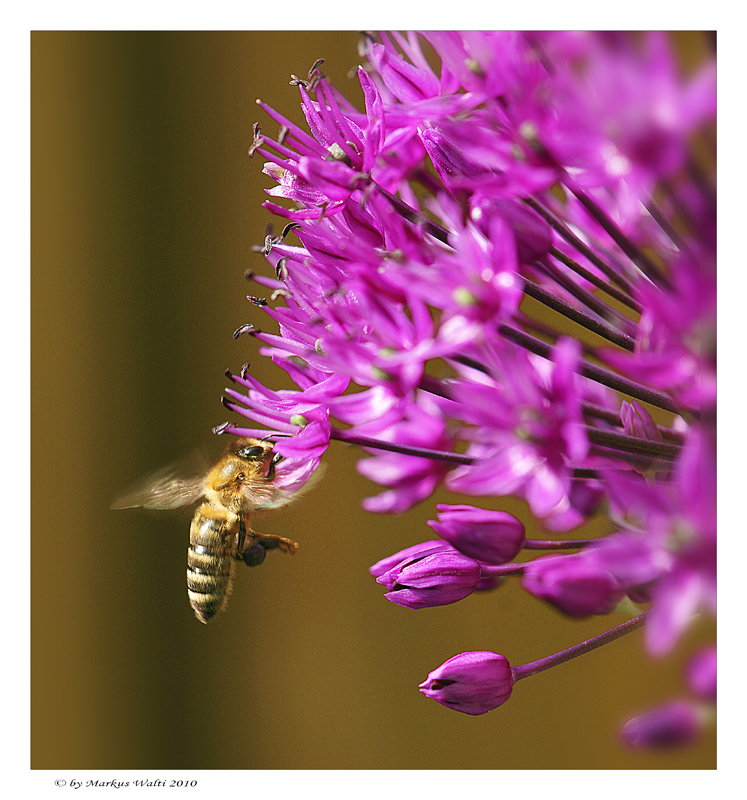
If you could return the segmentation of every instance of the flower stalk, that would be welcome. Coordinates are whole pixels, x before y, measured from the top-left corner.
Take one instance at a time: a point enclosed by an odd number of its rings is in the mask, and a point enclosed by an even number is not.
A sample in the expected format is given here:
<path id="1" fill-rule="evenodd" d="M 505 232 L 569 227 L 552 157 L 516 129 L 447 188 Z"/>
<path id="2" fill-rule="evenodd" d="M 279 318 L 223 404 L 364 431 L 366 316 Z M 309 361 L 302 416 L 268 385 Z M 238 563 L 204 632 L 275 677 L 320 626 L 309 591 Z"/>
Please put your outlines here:
<path id="1" fill-rule="evenodd" d="M 640 628 L 644 625 L 647 613 L 645 612 L 600 634 L 547 657 L 512 668 L 514 682 L 567 662 L 612 642 Z"/>

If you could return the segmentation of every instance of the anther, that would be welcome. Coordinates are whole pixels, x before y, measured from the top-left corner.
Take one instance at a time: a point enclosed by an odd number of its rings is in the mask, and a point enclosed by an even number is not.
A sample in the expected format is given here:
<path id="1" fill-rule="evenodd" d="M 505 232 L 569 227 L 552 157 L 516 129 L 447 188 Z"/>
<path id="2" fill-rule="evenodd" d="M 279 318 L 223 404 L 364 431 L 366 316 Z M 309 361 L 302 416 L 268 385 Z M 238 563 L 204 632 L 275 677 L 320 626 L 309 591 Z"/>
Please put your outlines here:
<path id="1" fill-rule="evenodd" d="M 311 67 L 308 72 L 308 78 L 312 78 L 316 72 L 317 73 L 319 67 L 324 63 L 325 59 L 324 58 L 320 58 L 315 61 Z"/>
<path id="2" fill-rule="evenodd" d="M 251 323 L 247 323 L 239 327 L 233 334 L 233 338 L 235 339 L 239 338 L 242 334 L 254 335 L 262 331 Z"/>
<path id="3" fill-rule="evenodd" d="M 300 224 L 296 222 L 291 222 L 284 227 L 281 233 L 278 241 L 284 239 L 290 231 L 296 228 L 301 228 Z"/>
<path id="4" fill-rule="evenodd" d="M 280 280 L 285 281 L 288 275 L 287 268 L 287 264 L 288 258 L 283 256 L 278 262 L 275 268 L 276 277 Z"/>

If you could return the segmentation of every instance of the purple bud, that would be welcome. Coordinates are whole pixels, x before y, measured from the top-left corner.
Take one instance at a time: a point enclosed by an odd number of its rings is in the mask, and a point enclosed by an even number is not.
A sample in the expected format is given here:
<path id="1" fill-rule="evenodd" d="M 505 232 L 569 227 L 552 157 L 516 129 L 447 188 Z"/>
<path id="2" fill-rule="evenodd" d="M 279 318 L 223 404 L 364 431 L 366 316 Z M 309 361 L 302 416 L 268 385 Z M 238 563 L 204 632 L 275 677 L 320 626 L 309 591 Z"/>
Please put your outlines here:
<path id="1" fill-rule="evenodd" d="M 498 575 L 484 575 L 481 579 L 475 590 L 482 592 L 490 591 L 499 587 L 506 582 L 506 577 Z"/>
<path id="2" fill-rule="evenodd" d="M 522 583 L 523 587 L 532 594 L 551 603 L 567 615 L 574 617 L 584 617 L 594 614 L 606 614 L 611 612 L 618 604 L 624 595 L 624 591 L 617 580 L 607 571 L 591 561 L 577 555 L 541 557 L 527 564 Z"/>
<path id="3" fill-rule="evenodd" d="M 481 579 L 481 569 L 478 562 L 461 554 L 450 546 L 446 545 L 423 551 L 399 563 L 393 568 L 378 577 L 376 581 L 390 590 L 386 595 L 387 599 L 399 605 L 410 608 L 420 608 L 450 604 L 469 596 L 477 587 Z"/>
<path id="4" fill-rule="evenodd" d="M 379 248 L 384 247 L 385 242 L 374 217 L 357 203 L 351 202 L 345 204 L 341 212 L 342 216 L 345 220 L 352 234 L 360 241 L 373 248 Z"/>
<path id="5" fill-rule="evenodd" d="M 369 571 L 376 579 L 402 562 L 420 553 L 425 554 L 426 550 L 445 549 L 451 549 L 439 540 L 431 540 L 407 548 L 393 555 L 379 561 L 370 567 Z"/>
<path id="6" fill-rule="evenodd" d="M 303 157 L 299 161 L 299 170 L 303 178 L 311 185 L 322 191 L 325 197 L 333 201 L 346 200 L 356 188 L 365 183 L 365 176 L 357 172 L 340 161 L 327 161 L 316 158 Z"/>
<path id="7" fill-rule="evenodd" d="M 585 517 L 593 516 L 599 508 L 602 502 L 606 497 L 603 486 L 599 481 L 581 480 L 573 480 L 569 495 L 569 499 L 572 507 Z"/>
<path id="8" fill-rule="evenodd" d="M 691 660 L 686 669 L 687 680 L 690 687 L 698 696 L 704 699 L 715 702 L 717 693 L 717 651 L 715 646 L 704 649 Z"/>
<path id="9" fill-rule="evenodd" d="M 620 417 L 623 424 L 624 432 L 628 435 L 651 441 L 663 442 L 663 437 L 651 415 L 641 404 L 634 400 L 630 402 L 622 401 L 620 412 Z M 645 474 L 650 466 L 654 463 L 654 459 L 650 458 L 633 465 L 633 469 L 640 474 Z"/>
<path id="10" fill-rule="evenodd" d="M 465 555 L 488 564 L 502 564 L 513 560 L 521 550 L 525 539 L 525 530 L 523 524 L 515 517 L 507 512 L 486 510 L 468 505 L 454 505 L 438 504 L 437 508 L 439 513 L 438 521 L 429 520 L 427 524 L 440 536 Z"/>
<path id="11" fill-rule="evenodd" d="M 421 692 L 427 696 L 450 708 L 472 715 L 480 715 L 496 708 L 508 700 L 512 692 L 513 682 L 512 670 L 507 660 L 501 655 L 488 651 L 473 651 L 459 654 L 449 659 L 429 674 L 427 679 L 419 686 Z"/>
<path id="12" fill-rule="evenodd" d="M 632 748 L 671 748 L 691 744 L 699 737 L 702 727 L 702 721 L 697 709 L 692 703 L 682 700 L 676 700 L 670 703 L 647 712 L 628 721 L 623 727 L 620 733 L 620 741 Z"/>
<path id="13" fill-rule="evenodd" d="M 626 434 L 648 440 L 662 442 L 663 438 L 650 413 L 639 403 L 634 400 L 632 401 L 623 401 L 621 405 L 620 414 L 621 420 Z"/>
<path id="14" fill-rule="evenodd" d="M 548 253 L 553 243 L 552 232 L 547 222 L 534 211 L 522 203 L 513 200 L 479 197 L 472 206 L 471 216 L 480 231 L 490 239 L 495 231 L 494 222 L 496 215 L 506 221 L 514 234 L 519 263 L 529 264 Z"/>
<path id="15" fill-rule="evenodd" d="M 453 190 L 464 186 L 466 180 L 491 173 L 485 166 L 471 160 L 463 149 L 442 132 L 434 129 L 426 129 L 420 134 L 426 151 L 430 157 L 436 171 L 446 187 Z"/>

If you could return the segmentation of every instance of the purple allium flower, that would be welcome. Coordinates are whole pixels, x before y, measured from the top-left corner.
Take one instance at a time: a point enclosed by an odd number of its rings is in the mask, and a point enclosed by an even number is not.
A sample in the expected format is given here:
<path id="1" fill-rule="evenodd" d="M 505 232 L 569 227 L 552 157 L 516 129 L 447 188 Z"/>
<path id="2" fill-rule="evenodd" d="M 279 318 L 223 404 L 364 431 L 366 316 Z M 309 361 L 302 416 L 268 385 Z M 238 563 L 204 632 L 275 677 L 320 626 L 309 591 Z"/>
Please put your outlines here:
<path id="1" fill-rule="evenodd" d="M 523 678 L 643 627 L 646 646 L 653 657 L 669 654 L 697 612 L 715 616 L 716 552 L 715 452 L 716 364 L 715 58 L 683 77 L 666 33 L 440 31 L 366 34 L 358 76 L 364 100 L 358 109 L 328 82 L 317 61 L 305 81 L 294 78 L 308 131 L 259 103 L 282 128 L 276 139 L 256 128 L 251 152 L 264 158 L 264 173 L 275 181 L 264 208 L 291 222 L 278 237 L 268 234 L 262 249 L 273 275 L 249 274 L 270 298 L 250 297 L 272 327 L 241 326 L 299 388 L 274 391 L 242 369 L 224 403 L 267 430 L 225 424 L 219 432 L 273 437 L 280 456 L 276 479 L 291 491 L 308 480 L 333 438 L 360 446 L 367 454 L 357 469 L 384 490 L 362 501 L 368 511 L 402 514 L 440 488 L 470 497 L 518 497 L 530 508 L 522 521 L 455 501 L 442 505 L 430 526 L 450 543 L 427 541 L 379 561 L 370 571 L 396 604 L 418 607 L 446 604 L 519 575 L 528 592 L 573 616 L 604 614 L 621 605 L 647 604 L 643 613 L 595 638 L 513 670 Z M 466 669 L 464 679 L 432 674 L 427 692 L 446 705 L 479 714 L 509 697 L 512 672 L 500 655 L 463 653 L 445 664 Z M 524 524 L 531 522 L 556 538 L 524 540 Z M 552 555 L 514 563 L 521 549 L 548 550 Z M 585 523 L 605 519 L 594 538 L 584 538 Z M 650 729 L 631 722 L 634 737 L 645 740 Z"/>
<path id="2" fill-rule="evenodd" d="M 715 613 L 716 599 L 716 527 L 715 447 L 709 437 L 704 440 L 693 430 L 682 449 L 673 474 L 676 480 L 652 486 L 633 474 L 609 474 L 607 483 L 612 505 L 625 523 L 639 532 L 609 538 L 600 542 L 592 556 L 599 564 L 606 562 L 607 566 L 627 588 L 646 587 L 653 604 L 646 631 L 646 644 L 652 655 L 663 656 L 669 652 L 695 615 L 703 609 Z"/>
<path id="3" fill-rule="evenodd" d="M 475 495 L 520 493 L 525 496 L 535 514 L 543 518 L 559 516 L 568 510 L 571 485 L 569 463 L 583 463 L 588 451 L 588 443 L 581 417 L 581 387 L 573 380 L 578 356 L 577 343 L 565 339 L 558 344 L 552 371 L 548 376 L 524 352 L 517 349 L 484 349 L 484 357 L 489 373 L 463 380 L 450 391 L 451 397 L 460 405 L 454 412 L 479 429 L 467 453 L 477 458 L 475 465 L 456 468 L 449 476 L 446 483 L 452 490 Z"/>
<path id="4" fill-rule="evenodd" d="M 427 696 L 450 708 L 472 715 L 483 714 L 500 706 L 510 698 L 513 686 L 513 677 L 512 670 L 507 660 L 501 655 L 486 650 L 459 654 L 449 659 L 429 674 L 426 680 L 420 684 L 420 691 Z"/>
<path id="5" fill-rule="evenodd" d="M 701 736 L 703 725 L 702 717 L 697 706 L 684 700 L 676 700 L 629 720 L 623 727 L 620 733 L 620 740 L 629 747 L 642 749 L 679 747 L 693 743 Z"/>
<path id="6" fill-rule="evenodd" d="M 363 506 L 366 510 L 376 512 L 402 513 L 430 495 L 446 474 L 448 466 L 442 462 L 407 455 L 395 452 L 380 452 L 372 458 L 364 459 L 358 462 L 358 470 L 366 477 L 384 486 L 389 487 L 387 491 L 363 501 Z M 377 439 L 407 446 L 427 447 L 434 449 L 450 449 L 451 439 L 447 434 L 445 421 L 426 397 L 422 403 L 413 403 L 408 409 L 407 418 L 379 432 Z M 362 431 L 365 426 L 358 426 L 355 431 Z"/>
<path id="7" fill-rule="evenodd" d="M 500 564 L 513 560 L 520 551 L 524 542 L 524 525 L 515 517 L 507 512 L 487 510 L 467 505 L 456 505 L 438 504 L 438 520 L 429 520 L 427 524 L 440 536 L 465 555 L 488 564 Z"/>

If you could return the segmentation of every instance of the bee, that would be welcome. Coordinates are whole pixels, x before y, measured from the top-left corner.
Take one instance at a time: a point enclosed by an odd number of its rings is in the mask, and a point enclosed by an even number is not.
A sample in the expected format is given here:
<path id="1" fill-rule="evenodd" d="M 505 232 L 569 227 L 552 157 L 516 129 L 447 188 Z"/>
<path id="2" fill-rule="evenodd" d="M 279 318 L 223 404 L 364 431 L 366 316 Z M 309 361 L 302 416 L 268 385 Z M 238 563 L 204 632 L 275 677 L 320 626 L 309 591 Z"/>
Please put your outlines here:
<path id="1" fill-rule="evenodd" d="M 180 477 L 173 468 L 166 468 L 138 484 L 111 506 L 115 509 L 138 507 L 158 509 L 173 509 L 202 500 L 192 519 L 187 560 L 187 586 L 189 601 L 198 619 L 205 624 L 226 606 L 231 587 L 235 560 L 243 560 L 247 566 L 257 566 L 264 561 L 267 550 L 276 549 L 293 555 L 298 545 L 290 539 L 254 532 L 249 525 L 252 512 L 277 508 L 291 501 L 293 496 L 274 485 L 275 469 L 283 457 L 273 451 L 273 443 L 263 439 L 245 437 L 232 440 L 220 458 L 205 475 L 191 478 Z"/>

